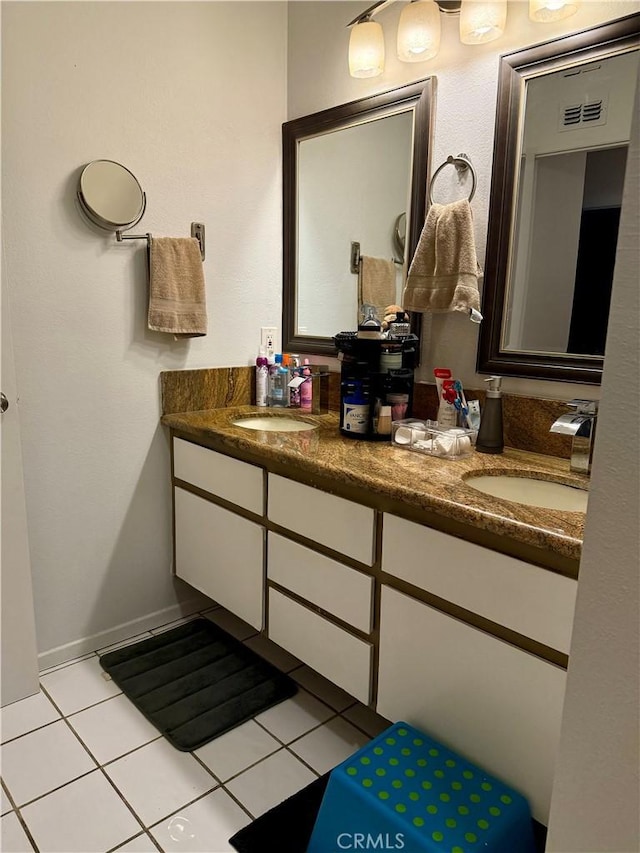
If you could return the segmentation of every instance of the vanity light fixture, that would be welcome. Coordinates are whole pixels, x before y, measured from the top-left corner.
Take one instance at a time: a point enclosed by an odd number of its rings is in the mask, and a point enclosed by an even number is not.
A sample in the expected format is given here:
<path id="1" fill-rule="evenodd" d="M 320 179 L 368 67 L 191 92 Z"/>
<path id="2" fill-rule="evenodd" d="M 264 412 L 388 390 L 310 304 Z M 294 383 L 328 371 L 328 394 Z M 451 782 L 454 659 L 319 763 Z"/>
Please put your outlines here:
<path id="1" fill-rule="evenodd" d="M 349 68 L 351 76 L 357 78 L 366 78 L 380 75 L 384 69 L 384 37 L 381 25 L 373 21 L 368 16 L 360 20 L 356 20 L 351 32 L 349 46 Z"/>
<path id="2" fill-rule="evenodd" d="M 544 23 L 563 19 L 572 15 L 577 11 L 579 4 L 578 0 L 529 0 L 529 16 L 531 20 Z"/>
<path id="3" fill-rule="evenodd" d="M 460 14 L 460 41 L 465 44 L 479 44 L 499 38 L 505 32 L 507 13 L 507 0 L 412 0 L 403 7 L 399 20 L 397 35 L 397 55 L 402 62 L 422 62 L 433 58 L 439 51 L 441 30 L 439 14 Z M 349 69 L 352 77 L 371 77 L 380 75 L 384 70 L 384 36 L 381 25 L 372 20 L 373 16 L 397 0 L 378 0 L 347 25 L 351 30 L 349 46 Z M 533 21 L 550 22 L 566 17 L 577 11 L 579 0 L 529 0 L 529 15 Z"/>

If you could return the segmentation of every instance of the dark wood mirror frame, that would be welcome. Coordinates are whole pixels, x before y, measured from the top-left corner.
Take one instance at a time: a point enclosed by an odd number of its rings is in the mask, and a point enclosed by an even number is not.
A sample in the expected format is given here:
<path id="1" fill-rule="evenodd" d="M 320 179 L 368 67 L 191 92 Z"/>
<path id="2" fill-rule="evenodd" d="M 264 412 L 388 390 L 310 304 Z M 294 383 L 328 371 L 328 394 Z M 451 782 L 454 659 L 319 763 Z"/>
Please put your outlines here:
<path id="1" fill-rule="evenodd" d="M 548 355 L 543 353 L 508 352 L 500 349 L 514 203 L 513 194 L 519 148 L 519 112 L 523 96 L 523 77 L 536 73 L 554 71 L 577 58 L 585 62 L 595 60 L 615 50 L 640 46 L 640 14 L 634 14 L 577 34 L 566 36 L 501 57 L 498 86 L 496 121 L 482 309 L 484 318 L 480 331 L 477 365 L 478 372 L 582 383 L 600 384 L 604 359 L 575 356 Z"/>
<path id="2" fill-rule="evenodd" d="M 390 107 L 413 106 L 415 113 L 412 161 L 410 215 L 406 249 L 409 260 L 413 257 L 426 215 L 426 195 L 432 132 L 432 105 L 435 93 L 435 78 L 431 77 L 420 81 L 293 120 L 284 124 L 282 129 L 283 147 L 283 306 L 282 345 L 283 351 L 331 355 L 337 354 L 332 338 L 297 335 L 297 248 L 296 233 L 297 211 L 297 148 L 300 139 L 346 127 L 358 121 L 384 114 Z M 411 318 L 412 331 L 420 336 L 421 316 L 413 314 Z"/>

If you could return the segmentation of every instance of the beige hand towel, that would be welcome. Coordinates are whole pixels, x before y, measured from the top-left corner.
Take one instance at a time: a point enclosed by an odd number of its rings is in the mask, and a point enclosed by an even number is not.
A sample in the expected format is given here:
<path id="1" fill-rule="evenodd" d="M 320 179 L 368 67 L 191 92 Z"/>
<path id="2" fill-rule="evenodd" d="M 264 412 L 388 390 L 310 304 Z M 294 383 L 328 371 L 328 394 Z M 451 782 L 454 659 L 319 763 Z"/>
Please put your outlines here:
<path id="1" fill-rule="evenodd" d="M 164 238 L 151 238 L 148 322 L 149 329 L 174 334 L 175 338 L 204 336 L 207 332 L 207 321 L 203 267 L 199 244 L 196 238 Z"/>
<path id="2" fill-rule="evenodd" d="M 478 276 L 483 274 L 477 262 L 471 209 L 467 198 L 447 205 L 433 204 L 428 213 L 408 275 L 404 290 L 402 303 L 405 310 L 422 313 L 479 310 Z"/>
<path id="3" fill-rule="evenodd" d="M 377 315 L 381 320 L 384 315 L 386 306 L 396 302 L 396 273 L 393 261 L 375 257 L 361 256 L 361 261 L 359 279 L 359 304 L 369 304 L 375 306 Z"/>

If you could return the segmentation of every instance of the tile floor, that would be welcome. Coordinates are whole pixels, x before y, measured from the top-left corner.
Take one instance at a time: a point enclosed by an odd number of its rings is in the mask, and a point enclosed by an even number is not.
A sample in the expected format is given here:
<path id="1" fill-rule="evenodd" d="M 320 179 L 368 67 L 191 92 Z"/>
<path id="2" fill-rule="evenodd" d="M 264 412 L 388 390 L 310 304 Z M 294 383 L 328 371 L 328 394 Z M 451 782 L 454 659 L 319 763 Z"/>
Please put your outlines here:
<path id="1" fill-rule="evenodd" d="M 227 839 L 246 824 L 332 768 L 390 724 L 223 609 L 217 608 L 198 614 L 208 617 L 293 677 L 301 685 L 298 694 L 191 753 L 176 751 L 102 672 L 98 655 L 176 626 L 180 620 L 40 673 L 41 693 L 1 709 L 2 786 L 1 849 L 4 853 L 158 853 L 221 853 L 232 850 Z"/>

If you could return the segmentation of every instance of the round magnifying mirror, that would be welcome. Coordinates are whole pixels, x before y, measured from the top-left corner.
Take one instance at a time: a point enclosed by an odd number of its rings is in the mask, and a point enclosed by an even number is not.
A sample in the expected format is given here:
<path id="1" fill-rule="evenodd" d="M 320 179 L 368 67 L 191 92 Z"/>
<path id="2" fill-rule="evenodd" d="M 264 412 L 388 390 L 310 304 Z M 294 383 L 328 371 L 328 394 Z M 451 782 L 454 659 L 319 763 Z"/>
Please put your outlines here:
<path id="1" fill-rule="evenodd" d="M 78 190 L 78 197 L 82 210 L 93 223 L 106 230 L 119 231 L 130 229 L 142 218 L 146 205 L 146 197 L 136 177 L 126 168 L 117 162 L 109 160 L 95 160 L 86 165 L 80 176 Z"/>

